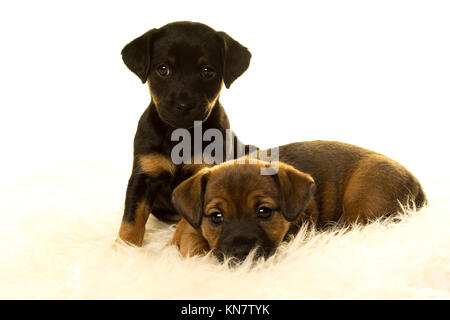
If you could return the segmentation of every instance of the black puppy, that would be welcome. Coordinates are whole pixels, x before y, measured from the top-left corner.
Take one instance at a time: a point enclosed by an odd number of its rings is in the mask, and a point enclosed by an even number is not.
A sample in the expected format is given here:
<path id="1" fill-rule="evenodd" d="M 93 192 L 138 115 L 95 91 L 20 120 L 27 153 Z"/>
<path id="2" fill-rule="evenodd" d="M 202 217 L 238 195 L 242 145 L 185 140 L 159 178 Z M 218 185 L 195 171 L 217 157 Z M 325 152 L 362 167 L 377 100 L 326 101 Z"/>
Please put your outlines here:
<path id="1" fill-rule="evenodd" d="M 172 190 L 180 183 L 195 173 L 198 167 L 194 165 L 175 165 L 171 159 L 171 150 L 177 142 L 171 141 L 172 132 L 178 128 L 185 128 L 193 135 L 194 121 L 202 121 L 203 131 L 213 128 L 218 129 L 225 137 L 225 132 L 229 127 L 229 120 L 222 106 L 218 101 L 223 82 L 227 88 L 249 67 L 251 55 L 249 50 L 223 32 L 218 32 L 203 24 L 190 22 L 174 22 L 157 29 L 152 29 L 125 46 L 122 51 L 123 60 L 127 67 L 149 86 L 151 97 L 150 105 L 140 118 L 134 141 L 134 159 L 132 171 L 127 188 L 124 214 L 119 233 L 120 239 L 135 245 L 142 245 L 146 222 L 150 212 L 158 218 L 169 223 L 176 223 L 181 218 L 171 204 Z M 207 144 L 203 143 L 202 152 Z"/>

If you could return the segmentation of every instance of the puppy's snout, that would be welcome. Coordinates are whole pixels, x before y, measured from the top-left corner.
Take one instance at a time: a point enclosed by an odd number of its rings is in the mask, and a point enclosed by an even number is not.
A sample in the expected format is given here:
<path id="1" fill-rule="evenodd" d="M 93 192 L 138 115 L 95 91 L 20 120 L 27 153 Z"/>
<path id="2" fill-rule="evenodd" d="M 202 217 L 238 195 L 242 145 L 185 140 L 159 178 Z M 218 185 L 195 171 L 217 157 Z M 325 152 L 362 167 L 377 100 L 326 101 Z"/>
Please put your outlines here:
<path id="1" fill-rule="evenodd" d="M 185 91 L 183 91 L 178 94 L 174 95 L 174 99 L 173 102 L 176 110 L 180 112 L 187 112 L 193 109 L 195 98 Z"/>
<path id="2" fill-rule="evenodd" d="M 180 112 L 185 112 L 189 111 L 193 109 L 193 104 L 192 104 L 185 102 L 178 102 L 176 105 L 176 109 Z"/>
<path id="3" fill-rule="evenodd" d="M 232 251 L 230 255 L 234 257 L 239 260 L 245 260 L 245 259 L 248 255 L 250 252 L 251 248 L 247 247 L 239 247 L 232 250 Z"/>
<path id="4" fill-rule="evenodd" d="M 238 236 L 231 238 L 227 239 L 223 244 L 223 252 L 226 256 L 233 257 L 239 260 L 244 260 L 249 254 L 251 250 L 255 248 L 258 244 L 258 240 L 256 237 L 246 236 Z"/>

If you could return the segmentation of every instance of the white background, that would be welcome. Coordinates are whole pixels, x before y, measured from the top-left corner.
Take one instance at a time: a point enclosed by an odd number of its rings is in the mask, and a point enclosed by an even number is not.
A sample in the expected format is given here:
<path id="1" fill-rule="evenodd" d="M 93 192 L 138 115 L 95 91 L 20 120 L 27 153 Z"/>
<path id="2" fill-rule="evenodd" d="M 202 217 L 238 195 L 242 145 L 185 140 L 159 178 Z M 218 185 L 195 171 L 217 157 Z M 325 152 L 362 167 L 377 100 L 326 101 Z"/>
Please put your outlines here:
<path id="1" fill-rule="evenodd" d="M 439 177 L 448 172 L 449 155 L 448 146 L 450 91 L 450 3 L 444 1 L 144 1 L 0 1 L 0 107 L 1 171 L 3 183 L 41 167 L 69 161 L 115 165 L 131 169 L 133 139 L 138 119 L 149 103 L 147 87 L 124 66 L 119 53 L 124 45 L 147 30 L 177 20 L 199 21 L 224 31 L 249 48 L 253 55 L 250 69 L 227 90 L 223 89 L 220 99 L 229 116 L 232 128 L 243 142 L 268 147 L 296 141 L 319 139 L 336 140 L 356 144 L 385 154 L 402 163 L 420 178 Z"/>

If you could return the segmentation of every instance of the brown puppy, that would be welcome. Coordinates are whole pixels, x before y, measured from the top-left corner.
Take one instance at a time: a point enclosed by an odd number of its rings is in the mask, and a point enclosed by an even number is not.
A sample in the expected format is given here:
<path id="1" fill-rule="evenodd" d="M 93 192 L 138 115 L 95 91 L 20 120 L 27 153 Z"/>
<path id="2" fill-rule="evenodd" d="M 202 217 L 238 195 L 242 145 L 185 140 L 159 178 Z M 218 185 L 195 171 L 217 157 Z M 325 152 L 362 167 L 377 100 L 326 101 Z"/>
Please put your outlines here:
<path id="1" fill-rule="evenodd" d="M 220 260 L 225 256 L 234 257 L 240 260 L 244 259 L 252 249 L 257 248 L 255 257 L 270 256 L 288 234 L 295 234 L 302 223 L 308 220 L 319 228 L 340 223 L 347 226 L 358 222 L 364 223 L 383 216 L 401 211 L 403 205 L 413 205 L 418 209 L 426 203 L 425 195 L 417 179 L 406 169 L 398 163 L 383 155 L 345 143 L 322 141 L 312 141 L 287 145 L 280 147 L 280 160 L 277 175 L 261 175 L 261 168 L 271 165 L 263 162 L 240 164 L 235 160 L 210 168 L 205 168 L 178 186 L 173 192 L 173 204 L 184 219 L 180 221 L 170 243 L 177 245 L 184 256 L 200 254 L 213 249 Z"/>

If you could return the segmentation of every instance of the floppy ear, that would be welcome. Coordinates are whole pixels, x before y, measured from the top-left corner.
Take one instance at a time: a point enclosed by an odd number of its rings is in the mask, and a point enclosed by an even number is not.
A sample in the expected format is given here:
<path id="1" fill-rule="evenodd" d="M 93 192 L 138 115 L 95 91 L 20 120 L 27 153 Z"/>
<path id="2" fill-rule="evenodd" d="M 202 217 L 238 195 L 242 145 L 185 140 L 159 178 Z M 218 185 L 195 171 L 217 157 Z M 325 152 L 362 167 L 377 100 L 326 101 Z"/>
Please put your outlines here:
<path id="1" fill-rule="evenodd" d="M 146 83 L 148 75 L 150 66 L 150 58 L 152 37 L 157 29 L 152 29 L 147 32 L 129 43 L 123 48 L 121 52 L 123 60 L 127 67 L 141 79 L 142 83 Z"/>
<path id="2" fill-rule="evenodd" d="M 204 168 L 196 174 L 183 182 L 175 188 L 172 194 L 172 203 L 177 211 L 177 212 L 181 214 L 186 221 L 196 229 L 200 227 L 203 213 L 203 207 L 205 188 L 209 171 L 209 168 Z"/>
<path id="3" fill-rule="evenodd" d="M 295 221 L 300 215 L 309 203 L 313 196 L 316 188 L 314 181 L 310 175 L 302 172 L 289 165 L 279 162 L 279 169 L 277 174 L 273 176 L 277 183 L 280 191 L 281 209 L 283 216 L 289 221 Z"/>
<path id="4" fill-rule="evenodd" d="M 224 70 L 223 75 L 226 88 L 229 88 L 233 81 L 237 79 L 241 75 L 245 72 L 249 65 L 250 64 L 251 54 L 247 48 L 243 46 L 227 34 L 223 32 L 218 32 L 224 41 Z"/>

